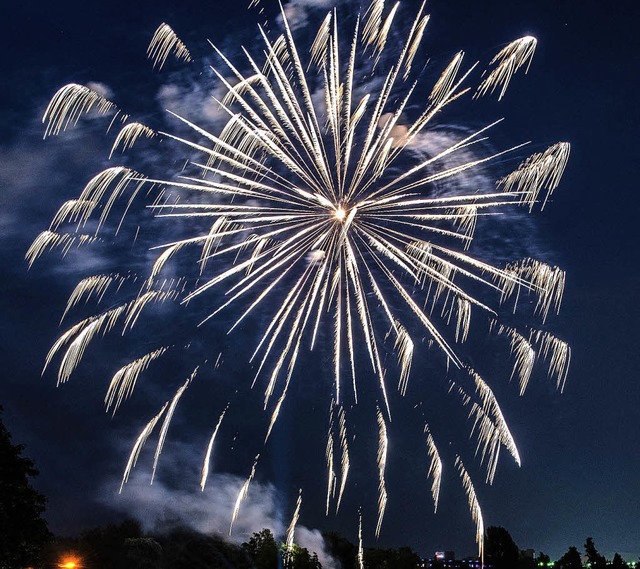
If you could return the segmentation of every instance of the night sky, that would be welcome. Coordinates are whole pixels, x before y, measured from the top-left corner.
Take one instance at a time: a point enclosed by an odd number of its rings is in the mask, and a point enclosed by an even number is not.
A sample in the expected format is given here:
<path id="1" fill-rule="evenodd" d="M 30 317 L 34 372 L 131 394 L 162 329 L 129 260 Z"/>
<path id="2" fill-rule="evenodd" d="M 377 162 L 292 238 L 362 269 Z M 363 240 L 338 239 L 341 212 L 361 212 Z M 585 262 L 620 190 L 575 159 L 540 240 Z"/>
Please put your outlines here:
<path id="1" fill-rule="evenodd" d="M 42 257 L 29 272 L 23 255 L 63 201 L 77 196 L 88 179 L 104 167 L 113 135 L 105 136 L 105 120 L 88 118 L 60 136 L 43 141 L 42 112 L 57 88 L 71 82 L 98 85 L 137 120 L 160 125 L 164 106 L 207 118 L 206 95 L 217 87 L 208 74 L 185 76 L 174 63 L 158 75 L 144 56 L 151 34 L 162 21 L 171 24 L 202 66 L 210 55 L 209 38 L 227 53 L 257 42 L 256 22 L 265 20 L 239 1 L 81 3 L 64 0 L 60 2 L 10 2 L 2 23 L 4 81 L 0 96 L 0 216 L 2 377 L 0 395 L 6 426 L 41 470 L 35 485 L 48 497 L 47 517 L 52 531 L 67 534 L 132 515 L 152 529 L 181 520 L 199 529 L 226 532 L 235 495 L 261 445 L 251 438 L 260 431 L 248 403 L 260 414 L 260 395 L 249 401 L 222 436 L 221 453 L 207 492 L 199 494 L 198 471 L 208 434 L 237 385 L 252 381 L 243 346 L 254 341 L 249 327 L 228 338 L 213 328 L 210 338 L 192 338 L 199 348 L 211 341 L 224 356 L 223 371 L 203 386 L 176 417 L 153 487 L 148 486 L 152 448 L 148 447 L 128 487 L 116 494 L 133 437 L 186 375 L 179 360 L 157 367 L 122 412 L 112 419 L 103 409 L 104 388 L 114 371 L 127 361 L 126 342 L 111 340 L 92 350 L 69 383 L 56 389 L 54 369 L 40 376 L 46 353 L 61 331 L 57 326 L 69 294 L 80 277 L 117 268 L 126 250 L 73 253 L 64 261 L 56 252 Z M 528 75 L 517 74 L 501 104 L 460 101 L 446 116 L 447 124 L 472 128 L 501 117 L 507 118 L 490 141 L 498 148 L 530 140 L 529 152 L 539 152 L 559 140 L 572 143 L 571 157 L 560 186 L 545 211 L 512 218 L 513 233 L 488 225 L 489 256 L 524 252 L 563 267 L 568 277 L 561 314 L 553 319 L 553 330 L 573 347 L 572 363 L 565 391 L 561 395 L 539 369 L 526 396 L 518 398 L 515 381 L 500 388 L 502 406 L 523 459 L 520 469 L 503 453 L 493 487 L 476 482 L 486 524 L 506 526 L 520 547 L 541 550 L 555 558 L 592 535 L 600 552 L 636 561 L 640 553 L 640 349 L 637 207 L 640 45 L 637 38 L 640 7 L 635 1 L 503 0 L 432 0 L 426 4 L 431 18 L 425 38 L 426 51 L 440 69 L 450 55 L 463 48 L 469 61 L 486 62 L 509 41 L 531 33 L 540 42 Z M 282 418 L 237 529 L 236 540 L 269 524 L 280 532 L 288 525 L 299 486 L 304 485 L 303 538 L 311 547 L 318 543 L 316 530 L 335 529 L 356 540 L 358 506 L 363 505 L 366 545 L 373 545 L 377 476 L 374 468 L 355 469 L 352 489 L 339 516 L 324 517 L 326 404 L 330 378 L 320 372 L 327 356 L 311 354 L 303 365 L 306 387 L 294 389 L 295 404 Z M 448 464 L 439 511 L 433 516 L 425 473 L 426 456 L 408 434 L 422 432 L 401 416 L 391 433 L 389 504 L 379 543 L 382 547 L 409 545 L 425 556 L 437 549 L 454 549 L 460 556 L 474 553 L 474 530 L 452 462 Z M 300 23 L 296 32 L 305 42 L 304 21 L 315 22 L 320 15 L 311 6 L 330 7 L 326 0 L 291 0 Z M 183 312 L 167 310 L 161 332 L 168 337 L 189 334 Z M 181 157 L 143 156 L 143 167 L 180 169 Z M 417 379 L 415 399 L 432 403 L 424 381 Z M 363 433 L 364 448 L 375 453 L 375 432 Z M 477 358 L 501 359 L 476 341 Z M 426 357 L 414 363 L 414 377 L 431 368 Z M 434 421 L 448 422 L 449 415 L 436 409 Z M 145 328 L 133 340 L 146 345 Z M 268 17 L 275 15 L 274 6 L 264 0 Z M 450 436 L 467 439 L 467 427 Z M 513 169 L 518 160 L 500 166 Z M 160 394 L 159 384 L 172 386 Z"/>

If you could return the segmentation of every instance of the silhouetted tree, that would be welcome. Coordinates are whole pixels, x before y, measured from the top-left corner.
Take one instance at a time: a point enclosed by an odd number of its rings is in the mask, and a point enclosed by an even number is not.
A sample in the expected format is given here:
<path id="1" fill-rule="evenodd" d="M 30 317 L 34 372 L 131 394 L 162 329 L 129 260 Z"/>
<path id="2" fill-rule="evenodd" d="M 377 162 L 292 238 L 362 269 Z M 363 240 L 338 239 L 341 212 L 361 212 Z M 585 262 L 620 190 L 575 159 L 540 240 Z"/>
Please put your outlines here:
<path id="1" fill-rule="evenodd" d="M 364 551 L 364 565 L 366 569 L 415 569 L 421 561 L 420 557 L 409 547 L 402 547 L 398 549 L 389 549 L 369 548 Z"/>
<path id="2" fill-rule="evenodd" d="M 611 563 L 608 567 L 611 569 L 628 569 L 629 567 L 627 563 L 623 560 L 619 553 L 615 553 L 613 559 Z"/>
<path id="3" fill-rule="evenodd" d="M 324 532 L 323 536 L 326 548 L 330 555 L 339 561 L 341 569 L 356 569 L 357 565 L 357 554 L 358 550 L 357 546 L 336 532 Z"/>
<path id="4" fill-rule="evenodd" d="M 0 405 L 0 569 L 11 569 L 36 564 L 43 546 L 51 537 L 45 521 L 41 517 L 45 507 L 45 498 L 32 487 L 29 479 L 39 475 L 33 462 L 22 456 L 23 445 L 13 445 L 11 438 L 1 419 L 2 408 Z"/>
<path id="5" fill-rule="evenodd" d="M 388 550 L 377 548 L 369 548 L 364 550 L 364 565 L 366 569 L 391 569 L 390 561 L 391 559 L 390 550 Z"/>
<path id="6" fill-rule="evenodd" d="M 518 562 L 516 566 L 517 569 L 537 569 L 537 561 L 531 551 L 520 550 L 519 555 Z"/>
<path id="7" fill-rule="evenodd" d="M 575 546 L 571 546 L 565 554 L 556 562 L 555 567 L 557 569 L 582 569 L 583 566 L 580 554 Z"/>
<path id="8" fill-rule="evenodd" d="M 489 526 L 485 533 L 484 543 L 485 559 L 495 569 L 513 569 L 517 566 L 519 558 L 519 550 L 508 531 L 505 528 L 497 526 Z"/>
<path id="9" fill-rule="evenodd" d="M 219 537 L 205 535 L 189 529 L 179 528 L 168 534 L 158 538 L 163 550 L 161 567 L 168 569 L 250 569 L 255 566 L 243 548 L 227 542 Z"/>
<path id="10" fill-rule="evenodd" d="M 537 556 L 536 560 L 539 565 L 542 564 L 546 565 L 551 562 L 550 557 L 550 556 L 540 551 Z"/>
<path id="11" fill-rule="evenodd" d="M 264 529 L 259 532 L 254 533 L 248 542 L 242 544 L 242 546 L 247 552 L 255 564 L 256 569 L 277 569 L 278 565 L 279 551 L 278 545 L 273 535 L 269 529 Z"/>
<path id="12" fill-rule="evenodd" d="M 294 544 L 290 549 L 283 550 L 283 564 L 286 569 L 323 569 L 315 552 L 311 554 L 307 549 Z"/>
<path id="13" fill-rule="evenodd" d="M 322 569 L 317 554 L 295 544 L 291 548 L 287 548 L 283 545 L 279 546 L 270 530 L 265 528 L 262 531 L 254 533 L 248 542 L 241 545 L 253 562 L 255 569 L 277 569 L 281 567 L 288 569 Z"/>
<path id="14" fill-rule="evenodd" d="M 409 569 L 417 567 L 421 563 L 421 559 L 419 555 L 414 551 L 410 548 L 405 546 L 395 550 L 395 556 L 394 567 L 397 567 L 399 569 Z"/>
<path id="15" fill-rule="evenodd" d="M 124 546 L 126 565 L 128 569 L 155 569 L 159 567 L 162 559 L 163 553 L 162 547 L 154 538 L 148 537 L 139 537 L 137 538 L 126 538 L 124 541 Z"/>
<path id="16" fill-rule="evenodd" d="M 584 545 L 586 557 L 591 566 L 591 569 L 606 569 L 607 564 L 604 556 L 600 555 L 596 548 L 594 543 L 592 537 L 588 537 Z"/>
<path id="17" fill-rule="evenodd" d="M 78 551 L 83 558 L 90 562 L 92 566 L 105 568 L 120 567 L 126 555 L 125 540 L 132 538 L 139 538 L 143 536 L 140 524 L 137 520 L 128 519 L 118 524 L 112 524 L 94 528 L 82 533 L 78 541 L 77 547 Z"/>

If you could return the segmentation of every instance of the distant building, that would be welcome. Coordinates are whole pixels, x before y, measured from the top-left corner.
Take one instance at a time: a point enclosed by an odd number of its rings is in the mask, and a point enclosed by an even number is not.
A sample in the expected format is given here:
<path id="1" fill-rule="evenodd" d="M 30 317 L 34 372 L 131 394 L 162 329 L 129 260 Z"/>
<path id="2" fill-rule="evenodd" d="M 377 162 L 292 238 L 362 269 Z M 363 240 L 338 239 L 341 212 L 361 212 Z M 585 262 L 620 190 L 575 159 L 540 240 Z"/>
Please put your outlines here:
<path id="1" fill-rule="evenodd" d="M 427 569 L 431 568 L 436 569 L 482 569 L 482 563 L 480 557 L 468 557 L 458 560 L 455 557 L 455 551 L 439 551 L 435 553 L 433 558 L 424 560 L 423 567 Z"/>
<path id="2" fill-rule="evenodd" d="M 481 559 L 478 557 L 466 557 L 460 561 L 460 569 L 482 569 L 483 565 Z M 491 567 L 490 565 L 485 564 L 484 567 L 486 568 Z"/>
<path id="3" fill-rule="evenodd" d="M 453 551 L 438 551 L 440 552 L 436 552 L 434 558 L 439 561 L 448 562 L 455 561 L 455 552 Z"/>
<path id="4" fill-rule="evenodd" d="M 530 559 L 535 559 L 535 550 L 530 548 L 522 550 L 519 551 L 520 555 L 521 558 Z"/>

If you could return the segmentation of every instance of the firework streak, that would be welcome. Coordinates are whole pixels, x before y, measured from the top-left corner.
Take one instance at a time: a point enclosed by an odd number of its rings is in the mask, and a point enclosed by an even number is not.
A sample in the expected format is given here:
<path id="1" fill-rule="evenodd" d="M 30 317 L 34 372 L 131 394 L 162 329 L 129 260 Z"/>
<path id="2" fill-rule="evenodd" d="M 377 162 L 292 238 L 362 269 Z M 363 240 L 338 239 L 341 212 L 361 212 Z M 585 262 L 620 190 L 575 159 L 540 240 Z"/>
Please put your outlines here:
<path id="1" fill-rule="evenodd" d="M 475 98 L 497 92 L 501 98 L 517 70 L 529 67 L 537 41 L 529 36 L 510 43 L 491 62 L 475 92 L 469 85 L 475 65 L 465 68 L 462 51 L 443 67 L 428 96 L 416 94 L 423 69 L 413 70 L 429 18 L 421 7 L 401 42 L 389 40 L 400 4 L 387 11 L 383 1 L 375 0 L 343 39 L 336 9 L 325 17 L 307 54 L 299 49 L 283 9 L 282 34 L 272 39 L 261 28 L 264 56 L 259 60 L 246 51 L 243 63 L 235 64 L 214 47 L 222 68 L 213 70 L 226 91 L 218 107 L 229 116 L 222 131 L 214 135 L 186 118 L 172 113 L 194 136 L 185 138 L 131 121 L 117 135 L 112 152 L 129 149 L 140 139 L 173 141 L 201 157 L 190 164 L 198 174 L 156 180 L 124 167 L 112 167 L 92 178 L 78 198 L 62 204 L 49 229 L 38 236 L 26 255 L 30 265 L 45 251 L 58 247 L 65 251 L 97 240 L 117 201 L 126 200 L 125 212 L 118 221 L 119 230 L 134 200 L 151 199 L 146 206 L 161 218 L 207 223 L 208 230 L 154 247 L 157 256 L 149 275 L 140 279 L 137 297 L 83 320 L 64 333 L 51 349 L 46 364 L 62 353 L 58 380 L 64 383 L 77 366 L 91 340 L 120 326 L 123 333 L 133 328 L 146 304 L 166 301 L 193 302 L 220 288 L 226 300 L 207 313 L 203 323 L 230 307 L 236 311 L 230 331 L 259 309 L 271 313 L 251 358 L 265 384 L 264 405 L 270 416 L 265 445 L 289 391 L 302 345 L 313 348 L 320 338 L 331 337 L 333 397 L 326 455 L 328 467 L 327 514 L 333 499 L 339 509 L 350 465 L 346 401 L 357 404 L 359 378 L 377 378 L 380 406 L 377 410 L 379 500 L 375 535 L 379 535 L 387 502 L 385 470 L 392 415 L 381 344 L 389 334 L 398 360 L 398 388 L 402 396 L 408 391 L 412 359 L 421 339 L 438 347 L 449 367 L 463 371 L 470 387 L 454 386 L 469 409 L 479 455 L 492 481 L 501 445 L 520 463 L 517 448 L 491 387 L 465 362 L 457 347 L 467 339 L 473 313 L 487 315 L 494 333 L 508 337 L 515 360 L 513 370 L 524 393 L 539 351 L 560 388 L 564 385 L 570 358 L 569 347 L 549 332 L 530 328 L 523 330 L 498 322 L 499 306 L 529 295 L 541 320 L 559 309 L 564 283 L 563 271 L 531 258 L 498 268 L 467 253 L 480 217 L 499 214 L 503 208 L 544 206 L 557 186 L 569 156 L 569 145 L 561 142 L 528 158 L 513 172 L 498 181 L 494 192 L 436 195 L 429 189 L 520 147 L 452 164 L 449 159 L 478 144 L 497 123 L 479 128 L 429 157 L 415 150 L 441 111 L 469 92 Z M 126 123 L 129 119 L 101 94 L 73 83 L 58 90 L 44 114 L 45 136 L 58 134 L 88 112 L 105 114 Z M 114 412 L 131 394 L 141 373 L 155 360 L 174 348 L 160 346 L 121 368 L 112 378 L 105 402 Z M 165 23 L 155 33 L 148 52 L 154 66 L 160 69 L 171 55 L 187 64 L 193 60 L 189 50 Z M 145 441 L 164 414 L 154 469 L 175 407 L 194 378 L 193 374 L 145 427 L 134 446 L 122 483 L 126 481 Z M 110 274 L 83 279 L 72 294 L 65 313 L 79 302 L 135 279 L 131 275 Z M 199 251 L 198 280 L 162 278 L 163 269 L 172 256 L 194 249 Z M 425 427 L 428 458 L 425 462 L 436 509 L 443 467 L 431 428 Z M 457 457 L 456 462 L 478 530 L 478 541 L 482 541 L 482 515 L 469 473 Z M 206 483 L 214 441 L 224 417 L 225 408 L 210 439 L 202 472 L 201 487 Z M 232 512 L 232 526 L 258 466 L 257 456 Z M 362 88 L 358 78 L 377 74 L 376 90 Z M 356 345 L 371 369 L 356 371 Z M 300 498 L 286 541 L 291 547 L 300 505 Z M 180 203 L 166 199 L 168 189 L 181 195 Z M 84 233 L 91 220 L 96 232 Z M 215 261 L 214 275 L 204 272 Z M 362 567 L 361 519 L 359 561 Z M 388 71 L 378 71 L 391 59 Z"/>

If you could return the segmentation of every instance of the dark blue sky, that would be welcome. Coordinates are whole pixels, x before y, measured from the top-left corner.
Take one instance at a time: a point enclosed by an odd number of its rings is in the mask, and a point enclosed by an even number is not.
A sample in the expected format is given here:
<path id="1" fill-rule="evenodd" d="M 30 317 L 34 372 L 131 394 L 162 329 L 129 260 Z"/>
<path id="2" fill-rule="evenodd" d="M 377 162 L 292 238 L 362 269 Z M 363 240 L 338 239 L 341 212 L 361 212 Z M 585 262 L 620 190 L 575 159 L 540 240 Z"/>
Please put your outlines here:
<path id="1" fill-rule="evenodd" d="M 517 76 L 497 112 L 507 118 L 495 144 L 532 140 L 536 152 L 562 139 L 572 143 L 572 154 L 562 182 L 547 210 L 535 216 L 530 246 L 567 271 L 567 284 L 562 311 L 553 328 L 572 345 L 573 359 L 566 390 L 562 396 L 546 385 L 542 373 L 524 398 L 517 398 L 512 390 L 503 405 L 524 461 L 521 469 L 503 459 L 493 487 L 478 486 L 487 525 L 508 527 L 519 546 L 536 548 L 557 556 L 591 535 L 601 551 L 635 560 L 640 554 L 640 435 L 639 312 L 636 298 L 640 289 L 637 208 L 639 99 L 637 22 L 640 10 L 636 2 L 512 1 L 432 0 L 426 7 L 432 15 L 425 46 L 436 61 L 460 49 L 484 62 L 511 39 L 527 34 L 538 37 L 538 48 L 528 76 Z M 56 390 L 54 373 L 39 377 L 46 352 L 59 333 L 57 326 L 68 293 L 83 271 L 110 265 L 103 255 L 60 263 L 55 254 L 39 262 L 29 273 L 22 256 L 35 236 L 45 228 L 60 202 L 77 195 L 86 181 L 100 169 L 109 145 L 102 126 L 84 124 L 60 138 L 43 141 L 39 119 L 50 96 L 65 82 L 108 84 L 120 106 L 146 121 L 158 120 L 159 104 L 156 97 L 168 78 L 152 74 L 143 53 L 158 23 L 168 21 L 198 56 L 208 56 L 205 37 L 232 49 L 240 41 L 251 46 L 256 17 L 236 2 L 192 2 L 186 6 L 164 2 L 114 3 L 34 2 L 12 3 L 2 23 L 4 88 L 0 94 L 0 219 L 2 318 L 0 323 L 3 375 L 0 398 L 7 426 L 42 471 L 37 485 L 49 497 L 48 517 L 54 531 L 69 532 L 117 518 L 124 512 L 143 515 L 139 507 L 178 497 L 196 511 L 204 508 L 184 488 L 195 485 L 192 464 L 176 477 L 175 466 L 165 465 L 164 487 L 149 498 L 113 495 L 114 483 L 123 469 L 131 439 L 149 415 L 149 408 L 138 402 L 113 421 L 100 411 L 105 380 L 119 365 L 92 353 L 72 383 Z M 473 528 L 451 467 L 438 516 L 428 514 L 428 484 L 418 492 L 402 471 L 418 467 L 419 459 L 406 444 L 398 443 L 389 508 L 380 544 L 397 546 L 408 544 L 425 554 L 442 547 L 465 554 L 473 552 Z M 287 414 L 261 483 L 273 482 L 279 496 L 283 481 L 317 477 L 319 493 L 305 497 L 309 506 L 320 504 L 325 471 L 300 468 L 306 454 L 297 455 L 301 429 L 305 437 L 322 436 L 325 413 L 314 412 L 313 394 L 300 393 L 300 412 Z M 214 413 L 203 419 L 196 404 L 188 433 L 167 449 L 169 456 L 197 455 Z M 309 511 L 300 520 L 309 527 L 336 528 L 355 539 L 355 519 L 348 509 L 338 521 Z M 447 118 L 476 126 L 487 119 L 461 105 Z M 354 476 L 364 490 L 373 471 Z M 219 472 L 246 473 L 239 463 Z M 233 373 L 248 375 L 240 362 Z M 220 489 L 234 483 L 221 476 Z M 213 408 L 223 408 L 222 397 Z"/>

